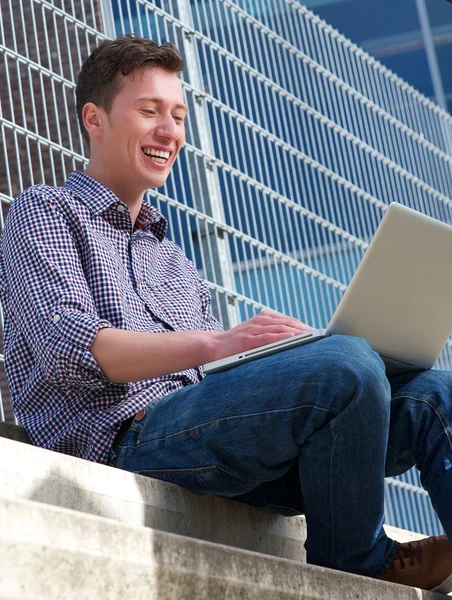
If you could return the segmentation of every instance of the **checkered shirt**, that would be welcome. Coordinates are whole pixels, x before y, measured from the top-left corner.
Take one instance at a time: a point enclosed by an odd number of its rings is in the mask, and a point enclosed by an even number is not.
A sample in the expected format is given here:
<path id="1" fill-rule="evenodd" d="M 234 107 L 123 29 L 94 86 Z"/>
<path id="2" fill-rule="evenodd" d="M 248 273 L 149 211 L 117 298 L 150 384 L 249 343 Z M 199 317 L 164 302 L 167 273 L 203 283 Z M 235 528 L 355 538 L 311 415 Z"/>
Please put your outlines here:
<path id="1" fill-rule="evenodd" d="M 144 201 L 133 230 L 128 208 L 108 189 L 85 174 L 75 171 L 62 188 L 39 185 L 29 188 L 16 199 L 10 209 L 0 243 L 0 295 L 5 318 L 4 337 L 5 366 L 15 413 L 36 445 L 99 462 L 105 462 L 121 422 L 135 414 L 151 401 L 185 386 L 198 383 L 204 376 L 200 367 L 157 378 L 126 384 L 112 383 L 105 378 L 89 349 L 99 329 L 109 327 L 154 333 L 185 330 L 221 331 L 221 325 L 209 314 L 210 292 L 195 268 L 177 245 L 166 238 L 167 222 L 157 209 Z"/>

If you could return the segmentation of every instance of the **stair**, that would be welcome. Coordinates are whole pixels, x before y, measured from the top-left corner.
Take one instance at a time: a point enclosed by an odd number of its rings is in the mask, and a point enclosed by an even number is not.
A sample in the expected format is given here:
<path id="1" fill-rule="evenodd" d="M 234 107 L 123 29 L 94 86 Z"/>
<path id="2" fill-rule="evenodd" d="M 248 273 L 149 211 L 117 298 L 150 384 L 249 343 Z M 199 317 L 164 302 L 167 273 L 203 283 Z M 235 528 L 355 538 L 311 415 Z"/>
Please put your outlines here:
<path id="1" fill-rule="evenodd" d="M 156 529 L 280 557 L 305 561 L 304 541 L 306 534 L 305 520 L 301 518 L 289 519 L 267 513 L 245 504 L 218 498 L 208 498 L 195 495 L 176 485 L 136 475 L 120 470 L 16 442 L 9 439 L 0 438 L 0 493 L 6 497 L 27 499 L 109 518 L 131 525 L 152 527 Z"/>
<path id="2" fill-rule="evenodd" d="M 194 599 L 233 600 L 237 598 L 266 600 L 307 599 L 375 600 L 420 598 L 421 591 L 371 579 L 307 565 L 303 546 L 306 533 L 305 522 L 302 517 L 286 518 L 269 514 L 241 503 L 217 498 L 199 497 L 177 486 L 41 449 L 9 439 L 0 438 L 0 599 L 43 599 L 88 598 L 92 599 L 139 598 L 166 600 Z M 421 536 L 392 530 L 400 541 Z M 445 598 L 437 594 L 422 592 L 422 599 Z"/>
<path id="3" fill-rule="evenodd" d="M 109 519 L 32 501 L 0 498 L 0 600 L 28 599 L 39 600 L 132 598 L 136 600 L 210 600 L 214 599 L 241 600 L 315 600 L 319 599 L 344 600 L 412 600 L 420 598 L 418 590 L 299 563 L 293 560 L 283 559 L 143 527 L 132 526 Z M 424 600 L 445 597 L 436 594 L 423 592 Z"/>

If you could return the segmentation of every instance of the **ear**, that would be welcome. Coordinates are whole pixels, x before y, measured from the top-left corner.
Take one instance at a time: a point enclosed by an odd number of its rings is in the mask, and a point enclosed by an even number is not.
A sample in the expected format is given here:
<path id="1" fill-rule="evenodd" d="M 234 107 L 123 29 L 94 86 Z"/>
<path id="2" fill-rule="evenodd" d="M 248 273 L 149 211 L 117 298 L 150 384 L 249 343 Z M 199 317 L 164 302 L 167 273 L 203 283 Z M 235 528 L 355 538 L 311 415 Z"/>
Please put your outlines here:
<path id="1" fill-rule="evenodd" d="M 91 102 L 85 104 L 82 110 L 82 116 L 84 125 L 90 137 L 98 138 L 102 133 L 103 126 L 104 122 L 104 114 L 101 108 L 95 104 Z"/>

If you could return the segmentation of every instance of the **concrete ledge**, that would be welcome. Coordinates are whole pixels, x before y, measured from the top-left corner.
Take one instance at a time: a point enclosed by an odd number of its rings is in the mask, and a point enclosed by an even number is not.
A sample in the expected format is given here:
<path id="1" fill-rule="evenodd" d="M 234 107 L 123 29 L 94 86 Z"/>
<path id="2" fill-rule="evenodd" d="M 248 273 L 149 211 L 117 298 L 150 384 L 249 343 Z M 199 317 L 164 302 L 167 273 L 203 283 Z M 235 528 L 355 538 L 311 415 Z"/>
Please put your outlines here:
<path id="1" fill-rule="evenodd" d="M 428 536 L 421 534 L 405 530 L 391 526 L 386 525 L 384 526 L 387 536 L 397 541 L 404 543 L 425 538 Z"/>
<path id="2" fill-rule="evenodd" d="M 131 525 L 152 527 L 159 530 L 298 561 L 305 562 L 306 558 L 304 546 L 306 535 L 305 517 L 287 518 L 269 514 L 239 502 L 197 496 L 177 486 L 49 451 L 0 438 L 0 487 L 1 493 L 12 498 L 27 499 L 109 518 Z M 422 535 L 394 528 L 386 527 L 389 536 L 403 542 L 419 539 Z"/>
<path id="3" fill-rule="evenodd" d="M 299 561 L 305 561 L 304 543 L 306 535 L 305 521 L 302 517 L 289 518 L 273 515 L 239 502 L 198 496 L 178 486 L 64 455 L 0 438 L 0 490 L 3 495 L 15 498 L 32 500 L 109 518 L 131 525 L 151 527 L 160 530 Z"/>
<path id="4" fill-rule="evenodd" d="M 104 598 L 128 598 L 152 600 L 291 600 L 411 600 L 445 598 L 440 595 L 357 576 L 236 549 L 144 528 L 132 527 L 106 519 L 33 502 L 0 498 L 0 599 L 61 600 Z"/>

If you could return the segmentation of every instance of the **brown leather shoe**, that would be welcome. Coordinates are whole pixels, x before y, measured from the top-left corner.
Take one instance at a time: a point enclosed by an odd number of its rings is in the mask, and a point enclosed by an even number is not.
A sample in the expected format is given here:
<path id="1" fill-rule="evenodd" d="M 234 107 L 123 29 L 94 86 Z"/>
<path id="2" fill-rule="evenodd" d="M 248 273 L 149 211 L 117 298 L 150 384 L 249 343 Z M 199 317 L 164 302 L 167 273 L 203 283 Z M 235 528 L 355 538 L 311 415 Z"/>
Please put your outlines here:
<path id="1" fill-rule="evenodd" d="M 432 537 L 404 544 L 398 543 L 397 553 L 393 561 L 381 578 L 382 580 L 446 594 L 452 591 L 452 547 L 446 535 L 439 537 Z"/>

